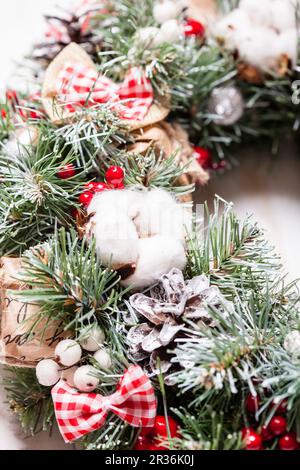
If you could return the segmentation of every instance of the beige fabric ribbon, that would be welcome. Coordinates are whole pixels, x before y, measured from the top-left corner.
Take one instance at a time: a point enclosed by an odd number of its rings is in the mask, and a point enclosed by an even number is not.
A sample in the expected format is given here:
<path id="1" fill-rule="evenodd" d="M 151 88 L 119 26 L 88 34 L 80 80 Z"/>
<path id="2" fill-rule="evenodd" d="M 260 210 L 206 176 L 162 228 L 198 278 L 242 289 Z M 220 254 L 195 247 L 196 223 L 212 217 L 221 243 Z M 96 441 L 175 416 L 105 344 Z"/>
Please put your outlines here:
<path id="1" fill-rule="evenodd" d="M 63 329 L 62 325 L 57 322 L 52 323 L 44 329 L 45 325 L 45 321 L 41 321 L 38 326 L 38 331 L 34 331 L 30 337 L 28 333 L 33 324 L 39 311 L 39 306 L 22 302 L 11 294 L 9 290 L 22 290 L 26 288 L 22 283 L 15 279 L 15 277 L 21 269 L 21 258 L 2 257 L 0 261 L 0 362 L 4 364 L 20 367 L 35 367 L 40 360 L 53 357 L 55 348 L 58 342 L 67 337 L 68 335 Z"/>

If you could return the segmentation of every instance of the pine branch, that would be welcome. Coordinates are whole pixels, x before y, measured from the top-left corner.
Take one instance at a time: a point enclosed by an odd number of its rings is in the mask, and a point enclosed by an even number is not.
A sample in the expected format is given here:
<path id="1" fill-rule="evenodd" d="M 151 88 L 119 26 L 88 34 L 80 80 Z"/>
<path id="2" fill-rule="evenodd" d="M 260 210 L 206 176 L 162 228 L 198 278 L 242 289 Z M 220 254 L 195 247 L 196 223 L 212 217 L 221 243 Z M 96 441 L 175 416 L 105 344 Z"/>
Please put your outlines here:
<path id="1" fill-rule="evenodd" d="M 280 258 L 274 254 L 273 247 L 266 241 L 262 232 L 250 217 L 242 224 L 233 212 L 233 206 L 216 196 L 213 213 L 210 214 L 206 204 L 205 209 L 205 227 L 196 225 L 194 234 L 191 238 L 188 254 L 187 276 L 192 277 L 205 273 L 211 276 L 211 282 L 219 286 L 224 293 L 229 293 L 234 285 L 236 289 L 251 289 L 258 288 L 260 278 L 264 283 L 266 272 L 269 277 L 276 276 L 281 267 Z"/>
<path id="2" fill-rule="evenodd" d="M 0 240 L 1 254 L 20 254 L 27 248 L 46 239 L 47 235 L 53 233 L 53 229 L 56 224 L 66 226 L 72 225 L 73 221 L 71 214 L 72 209 L 77 206 L 77 200 L 82 188 L 82 173 L 80 169 L 73 178 L 65 180 L 58 177 L 58 173 L 62 166 L 73 161 L 74 155 L 70 152 L 63 157 L 53 150 L 53 141 L 41 138 L 36 147 L 28 146 L 23 148 L 22 156 L 6 155 L 0 156 L 0 176 L 2 180 L 2 186 L 0 198 Z"/>
<path id="3" fill-rule="evenodd" d="M 7 395 L 8 400 L 11 410 L 18 415 L 23 429 L 27 433 L 33 435 L 41 431 L 51 430 L 54 420 L 54 410 L 51 397 L 51 389 L 40 385 L 36 379 L 35 369 L 6 367 L 6 375 L 3 382 Z"/>
<path id="4" fill-rule="evenodd" d="M 90 109 L 86 108 L 76 113 L 76 120 L 66 123 L 60 127 L 50 127 L 48 131 L 50 135 L 46 139 L 53 137 L 55 141 L 55 151 L 64 153 L 68 150 L 73 152 L 75 156 L 75 161 L 78 167 L 83 167 L 86 171 L 91 170 L 99 172 L 99 166 L 103 165 L 107 158 L 116 157 L 118 153 L 118 147 L 132 141 L 125 123 L 118 118 L 114 112 L 110 109 L 111 105 L 104 104 L 96 109 Z"/>
<path id="5" fill-rule="evenodd" d="M 112 164 L 121 165 L 125 172 L 125 186 L 140 188 L 162 188 L 173 193 L 178 197 L 194 192 L 195 185 L 193 184 L 182 186 L 177 183 L 179 179 L 186 171 L 186 166 L 179 166 L 176 162 L 176 152 L 168 158 L 164 157 L 163 152 L 158 156 L 154 149 L 150 148 L 145 155 L 133 153 L 120 152 L 116 158 L 107 159 L 106 165 L 108 166 Z"/>
<path id="6" fill-rule="evenodd" d="M 129 68 L 133 66 L 143 66 L 147 77 L 151 80 L 157 99 L 165 101 L 171 99 L 171 106 L 172 110 L 179 108 L 189 109 L 192 105 L 203 97 L 219 83 L 228 80 L 232 77 L 232 61 L 225 60 L 220 56 L 218 48 L 204 45 L 200 47 L 198 42 L 189 38 L 183 39 L 176 44 L 164 43 L 155 47 L 142 43 L 138 39 L 138 30 L 148 26 L 158 26 L 153 16 L 153 0 L 127 0 L 117 1 L 113 0 L 111 4 L 112 10 L 108 11 L 105 23 L 107 27 L 102 29 L 104 40 L 104 51 L 99 53 L 101 70 L 107 72 L 114 80 L 121 80 Z M 118 14 L 112 15 L 113 11 Z"/>
<path id="7" fill-rule="evenodd" d="M 72 331 L 78 334 L 82 328 L 98 322 L 106 329 L 109 316 L 114 313 L 115 307 L 122 297 L 122 293 L 118 287 L 119 278 L 117 274 L 108 268 L 103 268 L 98 258 L 94 241 L 88 243 L 84 238 L 81 242 L 74 231 L 68 232 L 61 228 L 47 244 L 34 248 L 24 254 L 24 271 L 18 277 L 30 288 L 13 293 L 23 301 L 42 306 L 32 327 L 37 329 L 42 320 L 46 320 L 46 325 L 43 325 L 44 330 L 49 323 L 56 320 L 63 323 L 65 330 Z"/>
<path id="8" fill-rule="evenodd" d="M 239 429 L 233 432 L 233 424 L 232 419 L 228 420 L 228 415 L 226 416 L 224 412 L 216 412 L 209 405 L 205 410 L 201 409 L 194 409 L 191 411 L 182 407 L 172 411 L 177 415 L 181 422 L 181 438 L 178 442 L 177 447 L 183 450 L 238 450 L 244 448 Z"/>

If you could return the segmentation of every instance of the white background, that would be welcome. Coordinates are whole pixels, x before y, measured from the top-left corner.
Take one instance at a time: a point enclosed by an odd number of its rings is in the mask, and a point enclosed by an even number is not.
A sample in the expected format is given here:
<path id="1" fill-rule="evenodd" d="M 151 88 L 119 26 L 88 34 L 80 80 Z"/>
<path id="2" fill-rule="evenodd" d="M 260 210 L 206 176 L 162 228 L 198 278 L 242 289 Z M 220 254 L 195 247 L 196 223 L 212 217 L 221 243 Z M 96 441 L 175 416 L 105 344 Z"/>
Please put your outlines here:
<path id="1" fill-rule="evenodd" d="M 268 236 L 282 256 L 285 267 L 290 274 L 291 279 L 300 276 L 300 160 L 299 150 L 294 142 L 282 143 L 282 149 L 278 158 L 272 157 L 269 153 L 263 152 L 255 147 L 240 149 L 239 154 L 241 165 L 222 177 L 214 179 L 206 190 L 197 190 L 197 202 L 201 202 L 205 199 L 212 201 L 215 192 L 227 200 L 235 203 L 236 210 L 242 217 L 249 213 L 254 213 L 256 219 L 266 230 Z M 18 61 L 28 51 L 33 40 L 39 37 L 43 29 L 42 14 L 50 10 L 59 0 L 1 0 L 0 13 L 0 89 L 3 89 L 8 79 L 14 75 L 15 67 L 13 61 Z M 7 406 L 4 402 L 0 409 L 0 449 L 72 449 L 63 444 L 56 431 L 51 439 L 45 433 L 33 438 L 25 439 L 14 417 L 9 414 Z M 0 401 L 5 402 L 5 394 L 0 392 Z"/>

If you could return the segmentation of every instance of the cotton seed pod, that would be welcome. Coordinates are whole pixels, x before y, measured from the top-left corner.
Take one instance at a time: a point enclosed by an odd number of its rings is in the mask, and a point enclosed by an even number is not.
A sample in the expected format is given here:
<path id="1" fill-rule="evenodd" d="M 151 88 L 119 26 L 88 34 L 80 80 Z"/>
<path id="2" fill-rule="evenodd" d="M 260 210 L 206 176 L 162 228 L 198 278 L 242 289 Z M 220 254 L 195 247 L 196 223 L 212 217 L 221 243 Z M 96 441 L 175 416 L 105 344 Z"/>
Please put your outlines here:
<path id="1" fill-rule="evenodd" d="M 101 368 L 106 369 L 110 369 L 112 365 L 112 361 L 110 356 L 106 349 L 103 348 L 95 352 L 94 357 L 94 358 L 97 362 Z"/>
<path id="2" fill-rule="evenodd" d="M 96 325 L 91 328 L 88 328 L 83 334 L 84 339 L 80 341 L 80 344 L 84 350 L 91 352 L 94 352 L 98 350 L 103 344 L 105 340 L 105 334 L 101 328 L 97 325 Z"/>
<path id="3" fill-rule="evenodd" d="M 80 346 L 75 340 L 67 339 L 62 341 L 56 346 L 55 351 L 55 355 L 58 362 L 65 366 L 72 366 L 78 363 L 81 359 L 82 351 Z"/>
<path id="4" fill-rule="evenodd" d="M 46 359 L 39 362 L 36 367 L 36 373 L 37 379 L 40 384 L 44 386 L 52 386 L 56 384 L 59 380 L 60 379 L 59 366 L 56 362 L 50 359 Z"/>
<path id="5" fill-rule="evenodd" d="M 164 1 L 156 2 L 153 9 L 153 14 L 154 18 L 157 22 L 161 24 L 171 19 L 176 19 L 179 15 L 181 11 L 181 4 L 174 1 L 168 0 L 162 0 Z"/>
<path id="6" fill-rule="evenodd" d="M 86 366 L 82 366 L 77 369 L 74 375 L 74 382 L 75 386 L 79 391 L 86 392 L 90 392 L 94 390 L 98 385 L 99 383 L 99 379 L 94 375 L 97 374 L 97 369 L 89 365 L 84 365 Z"/>

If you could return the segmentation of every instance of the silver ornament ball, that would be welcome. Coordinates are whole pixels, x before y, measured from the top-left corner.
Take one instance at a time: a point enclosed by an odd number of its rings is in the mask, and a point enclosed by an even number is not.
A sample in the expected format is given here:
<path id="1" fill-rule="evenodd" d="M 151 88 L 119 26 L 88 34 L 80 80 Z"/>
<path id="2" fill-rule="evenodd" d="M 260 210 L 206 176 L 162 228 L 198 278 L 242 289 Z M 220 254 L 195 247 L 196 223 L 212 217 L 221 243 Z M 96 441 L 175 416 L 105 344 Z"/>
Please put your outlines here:
<path id="1" fill-rule="evenodd" d="M 226 85 L 228 86 L 217 87 L 211 94 L 208 104 L 208 111 L 213 117 L 212 119 L 215 124 L 223 126 L 227 126 L 235 124 L 242 116 L 244 111 L 245 105 L 243 97 L 240 91 L 234 86 Z"/>

